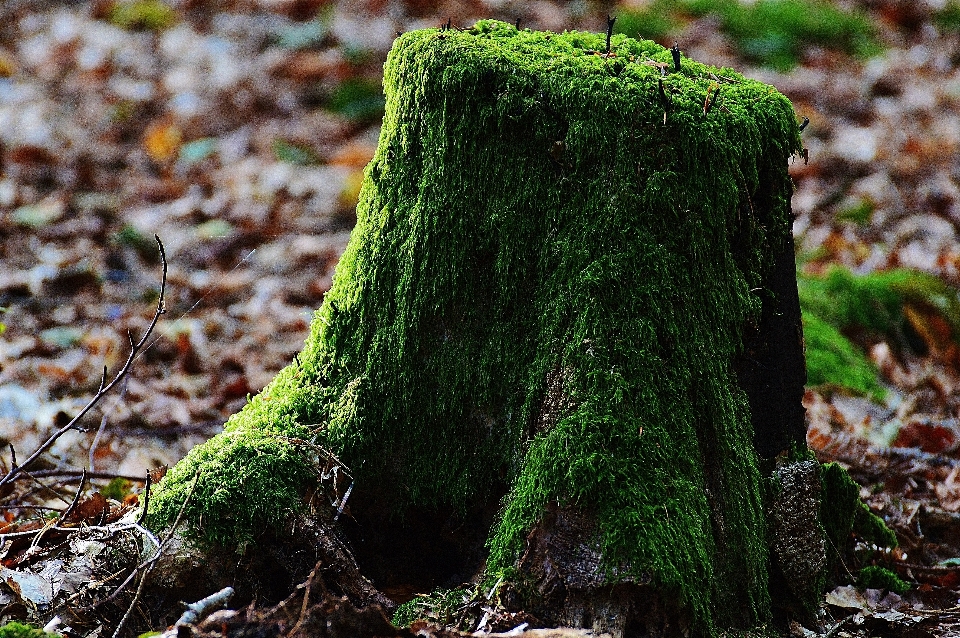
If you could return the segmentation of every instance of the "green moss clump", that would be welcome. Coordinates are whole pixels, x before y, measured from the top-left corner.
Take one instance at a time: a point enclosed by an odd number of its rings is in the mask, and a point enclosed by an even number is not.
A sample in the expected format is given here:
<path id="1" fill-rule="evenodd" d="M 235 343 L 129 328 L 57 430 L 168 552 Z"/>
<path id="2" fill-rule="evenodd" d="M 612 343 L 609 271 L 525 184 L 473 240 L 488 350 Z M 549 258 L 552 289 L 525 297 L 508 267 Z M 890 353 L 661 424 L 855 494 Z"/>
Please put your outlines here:
<path id="1" fill-rule="evenodd" d="M 871 512 L 869 508 L 859 497 L 860 487 L 838 463 L 828 463 L 821 466 L 821 479 L 823 490 L 823 499 L 821 509 L 821 519 L 828 538 L 828 558 L 834 566 L 840 557 L 844 556 L 852 545 L 854 535 L 863 541 L 881 547 L 893 548 L 898 546 L 896 535 L 880 518 Z"/>
<path id="2" fill-rule="evenodd" d="M 946 33 L 953 33 L 960 32 L 960 2 L 952 0 L 934 13 L 934 22 L 940 30 Z"/>
<path id="3" fill-rule="evenodd" d="M 172 468 L 162 483 L 159 497 L 151 501 L 150 520 L 155 527 L 175 520 L 182 508 L 192 524 L 196 540 L 211 544 L 235 546 L 242 552 L 266 527 L 277 528 L 292 515 L 306 509 L 309 491 L 319 482 L 316 458 L 303 439 L 262 431 L 232 429 L 191 450 L 187 457 Z"/>
<path id="4" fill-rule="evenodd" d="M 0 626 L 0 638 L 59 638 L 59 634 L 44 632 L 43 630 L 28 624 L 13 621 Z"/>
<path id="5" fill-rule="evenodd" d="M 910 584 L 898 577 L 895 573 L 888 569 L 878 566 L 871 565 L 862 568 L 858 576 L 857 581 L 858 587 L 874 589 L 879 589 L 891 591 L 901 595 L 910 589 Z"/>
<path id="6" fill-rule="evenodd" d="M 855 514 L 853 529 L 854 533 L 860 538 L 879 547 L 886 548 L 894 548 L 898 546 L 898 542 L 895 532 L 886 525 L 882 518 L 872 513 L 866 503 L 860 502 Z"/>
<path id="7" fill-rule="evenodd" d="M 107 14 L 107 19 L 110 23 L 123 29 L 132 30 L 160 31 L 170 28 L 178 22 L 178 16 L 175 10 L 169 5 L 161 0 L 120 0 L 112 5 Z"/>
<path id="8" fill-rule="evenodd" d="M 697 15 L 714 14 L 720 17 L 722 27 L 735 41 L 742 54 L 762 64 L 781 70 L 789 70 L 798 64 L 804 48 L 813 44 L 863 57 L 877 54 L 881 50 L 874 27 L 867 16 L 860 12 L 851 12 L 840 9 L 833 3 L 822 0 L 759 0 L 749 3 L 743 3 L 736 0 L 679 0 L 681 6 Z"/>
<path id="9" fill-rule="evenodd" d="M 459 627 L 464 630 L 470 630 L 469 626 L 460 626 L 464 610 L 477 593 L 476 589 L 465 587 L 437 590 L 428 595 L 422 595 L 398 606 L 393 615 L 392 620 L 393 624 L 399 627 L 407 627 L 416 620 L 425 619 L 445 627 Z"/>
<path id="10" fill-rule="evenodd" d="M 932 275 L 907 269 L 857 275 L 843 267 L 833 267 L 823 276 L 801 275 L 797 281 L 803 314 L 809 384 L 837 386 L 876 399 L 882 399 L 886 394 L 878 380 L 876 368 L 846 335 L 855 334 L 866 340 L 886 340 L 897 348 L 924 349 L 906 318 L 904 307 L 911 304 L 932 310 L 950 325 L 954 341 L 960 334 L 960 298 L 957 291 Z"/>
<path id="11" fill-rule="evenodd" d="M 835 327 L 811 313 L 804 311 L 802 315 L 803 323 L 808 384 L 812 386 L 824 386 L 837 387 L 878 400 L 883 400 L 887 392 L 879 383 L 877 370 L 873 363 Z"/>
<path id="12" fill-rule="evenodd" d="M 169 524 L 183 505 L 193 477 L 200 473 L 197 494 L 185 508 L 186 517 L 209 541 L 243 543 L 296 507 L 314 477 L 294 438 L 328 447 L 349 466 L 361 490 L 393 503 L 400 513 L 410 505 L 464 509 L 504 499 L 503 512 L 490 536 L 488 568 L 492 573 L 516 565 L 530 529 L 542 521 L 548 504 L 593 512 L 608 580 L 650 580 L 690 616 L 696 631 L 759 625 L 770 618 L 762 486 L 747 400 L 731 364 L 742 349 L 743 326 L 760 321 L 763 281 L 790 232 L 788 157 L 801 149 L 797 124 L 790 101 L 767 85 L 683 58 L 681 70 L 662 76 L 658 65 L 673 69 L 672 53 L 655 43 L 614 35 L 608 57 L 604 34 L 534 32 L 491 20 L 464 31 L 420 30 L 397 38 L 384 70 L 386 108 L 378 150 L 366 171 L 353 234 L 300 357 L 226 424 L 225 433 L 191 452 L 159 485 L 148 519 L 154 528 Z"/>

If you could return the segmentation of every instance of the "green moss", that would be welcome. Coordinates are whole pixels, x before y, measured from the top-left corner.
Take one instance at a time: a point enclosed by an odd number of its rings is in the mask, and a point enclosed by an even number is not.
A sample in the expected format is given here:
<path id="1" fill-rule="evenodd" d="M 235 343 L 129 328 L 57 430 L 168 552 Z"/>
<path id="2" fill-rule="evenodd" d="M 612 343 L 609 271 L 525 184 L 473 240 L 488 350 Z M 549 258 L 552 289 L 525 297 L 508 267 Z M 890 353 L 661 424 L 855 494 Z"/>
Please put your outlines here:
<path id="1" fill-rule="evenodd" d="M 223 545 L 234 545 L 242 552 L 267 526 L 275 528 L 306 507 L 308 493 L 319 482 L 316 464 L 309 446 L 299 439 L 261 431 L 234 429 L 220 434 L 201 446 L 196 447 L 169 472 L 162 483 L 163 488 L 151 503 L 149 523 L 156 527 L 172 522 L 183 508 L 186 519 L 192 522 L 193 537 L 202 542 Z M 194 488 L 194 477 L 199 477 Z"/>
<path id="2" fill-rule="evenodd" d="M 934 23 L 945 33 L 960 32 L 960 2 L 950 1 L 934 13 Z"/>
<path id="3" fill-rule="evenodd" d="M 13 621 L 0 626 L 0 638 L 52 638 L 60 635 L 46 632 L 31 625 Z"/>
<path id="4" fill-rule="evenodd" d="M 821 468 L 821 480 L 823 488 L 823 500 L 821 508 L 821 519 L 828 538 L 828 558 L 833 566 L 852 548 L 854 536 L 866 543 L 889 548 L 897 547 L 898 543 L 895 533 L 877 516 L 870 511 L 868 506 L 859 498 L 860 486 L 852 479 L 844 468 L 836 463 L 826 463 Z"/>
<path id="5" fill-rule="evenodd" d="M 879 547 L 894 548 L 898 546 L 898 542 L 895 532 L 887 526 L 883 519 L 872 513 L 867 505 L 861 501 L 855 512 L 853 530 L 856 535 L 863 540 Z"/>
<path id="6" fill-rule="evenodd" d="M 511 25 L 486 20 L 465 31 L 421 30 L 398 37 L 385 66 L 386 109 L 378 151 L 366 171 L 354 233 L 299 359 L 227 423 L 225 433 L 190 453 L 159 486 L 150 515 L 154 528 L 169 523 L 181 507 L 193 476 L 203 472 L 187 517 L 209 540 L 240 543 L 296 506 L 312 472 L 289 438 L 308 438 L 331 449 L 352 469 L 359 489 L 382 495 L 396 504 L 464 508 L 504 497 L 503 514 L 490 536 L 488 570 L 509 569 L 520 557 L 526 535 L 550 503 L 597 512 L 598 538 L 610 579 L 650 577 L 690 615 L 698 631 L 760 624 L 769 617 L 765 520 L 748 403 L 731 367 L 745 323 L 759 320 L 762 298 L 757 294 L 776 248 L 790 233 L 788 157 L 801 147 L 790 101 L 767 85 L 684 58 L 681 72 L 662 76 L 649 60 L 672 65 L 670 52 L 654 43 L 613 36 L 611 58 L 595 54 L 606 45 L 603 34 L 519 32 Z"/>
<path id="7" fill-rule="evenodd" d="M 673 0 L 655 0 L 642 8 L 621 10 L 616 15 L 616 21 L 614 27 L 614 32 L 624 34 L 630 37 L 660 41 L 681 26 L 681 21 L 675 10 L 676 4 Z"/>
<path id="8" fill-rule="evenodd" d="M 909 304 L 932 310 L 950 325 L 954 341 L 960 334 L 960 298 L 957 291 L 932 275 L 908 269 L 899 269 L 862 275 L 856 275 L 843 267 L 833 267 L 823 276 L 801 275 L 797 281 L 803 313 L 809 385 L 826 384 L 845 388 L 880 400 L 885 394 L 878 381 L 876 369 L 867 359 L 862 349 L 844 335 L 855 334 L 863 340 L 885 340 L 897 348 L 924 348 L 905 317 L 904 307 Z"/>
<path id="9" fill-rule="evenodd" d="M 805 311 L 802 314 L 803 321 L 808 384 L 812 386 L 826 386 L 842 388 L 881 401 L 887 393 L 879 383 L 877 369 L 858 347 L 854 345 L 833 326 L 816 316 Z"/>
<path id="10" fill-rule="evenodd" d="M 176 11 L 168 4 L 159 0 L 120 0 L 112 5 L 108 12 L 107 19 L 110 23 L 123 29 L 136 30 L 163 31 L 177 23 L 178 17 Z"/>
<path id="11" fill-rule="evenodd" d="M 748 3 L 731 0 L 678 0 L 681 6 L 696 15 L 714 14 L 720 17 L 722 27 L 734 40 L 743 55 L 760 63 L 781 70 L 788 70 L 798 64 L 804 48 L 813 44 L 859 56 L 876 55 L 880 50 L 875 28 L 864 13 L 841 10 L 833 3 L 822 0 L 758 0 Z"/>
<path id="12" fill-rule="evenodd" d="M 436 590 L 429 595 L 421 595 L 405 603 L 398 606 L 393 615 L 392 622 L 399 627 L 406 627 L 415 621 L 421 619 L 428 620 L 444 627 L 459 627 L 461 622 L 464 610 L 475 597 L 477 592 L 476 588 L 458 587 L 457 588 Z M 459 628 L 469 630 L 469 626 L 465 625 Z"/>
<path id="13" fill-rule="evenodd" d="M 857 582 L 858 586 L 864 588 L 888 590 L 901 595 L 910 589 L 910 584 L 900 578 L 893 572 L 888 569 L 878 566 L 870 566 L 863 567 L 858 575 Z"/>

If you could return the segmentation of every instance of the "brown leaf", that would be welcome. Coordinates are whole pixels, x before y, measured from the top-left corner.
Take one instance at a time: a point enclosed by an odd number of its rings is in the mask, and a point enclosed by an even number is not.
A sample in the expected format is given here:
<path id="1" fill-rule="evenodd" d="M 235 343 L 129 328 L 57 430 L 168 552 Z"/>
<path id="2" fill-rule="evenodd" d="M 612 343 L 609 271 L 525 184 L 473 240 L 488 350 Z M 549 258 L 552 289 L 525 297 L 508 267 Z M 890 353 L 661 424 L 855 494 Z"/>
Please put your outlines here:
<path id="1" fill-rule="evenodd" d="M 101 523 L 109 515 L 109 504 L 106 498 L 99 492 L 94 492 L 88 496 L 81 499 L 75 508 L 67 518 L 67 522 L 73 523 L 88 522 Z"/>

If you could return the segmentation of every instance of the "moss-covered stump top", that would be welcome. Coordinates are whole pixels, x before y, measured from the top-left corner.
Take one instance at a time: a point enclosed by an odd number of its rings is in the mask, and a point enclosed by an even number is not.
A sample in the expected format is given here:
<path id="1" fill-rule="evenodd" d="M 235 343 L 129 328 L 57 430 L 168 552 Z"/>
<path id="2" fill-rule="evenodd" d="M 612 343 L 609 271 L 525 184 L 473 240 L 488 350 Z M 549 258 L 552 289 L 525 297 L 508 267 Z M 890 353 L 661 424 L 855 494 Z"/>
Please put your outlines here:
<path id="1" fill-rule="evenodd" d="M 758 622 L 767 616 L 765 527 L 748 404 L 731 369 L 745 326 L 758 320 L 771 251 L 790 232 L 788 158 L 800 145 L 791 103 L 769 86 L 683 58 L 677 72 L 670 52 L 654 43 L 613 36 L 608 56 L 603 34 L 542 34 L 487 20 L 466 31 L 426 29 L 399 36 L 385 66 L 386 113 L 376 155 L 366 170 L 355 231 L 300 357 L 226 424 L 226 431 L 173 468 L 155 496 L 150 519 L 158 526 L 176 517 L 197 470 L 204 472 L 185 515 L 209 541 L 241 542 L 297 505 L 316 476 L 298 440 L 326 445 L 348 464 L 360 490 L 381 490 L 399 504 L 465 507 L 505 496 L 502 519 L 491 533 L 489 570 L 511 567 L 548 502 L 592 512 L 598 522 L 596 540 L 614 579 L 649 579 L 682 602 L 700 627 Z"/>

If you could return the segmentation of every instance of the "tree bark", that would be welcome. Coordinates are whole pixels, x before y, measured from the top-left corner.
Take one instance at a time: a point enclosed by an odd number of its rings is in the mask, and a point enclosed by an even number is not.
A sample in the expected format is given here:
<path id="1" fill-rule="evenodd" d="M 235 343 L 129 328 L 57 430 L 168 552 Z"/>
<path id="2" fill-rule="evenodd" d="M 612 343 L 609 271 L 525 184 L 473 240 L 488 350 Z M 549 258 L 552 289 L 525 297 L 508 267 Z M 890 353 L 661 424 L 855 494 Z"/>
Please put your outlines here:
<path id="1" fill-rule="evenodd" d="M 399 36 L 385 66 L 386 114 L 376 155 L 366 171 L 355 231 L 300 357 L 227 423 L 224 433 L 190 454 L 160 484 L 150 515 L 155 527 L 169 523 L 183 506 L 186 487 L 200 471 L 196 500 L 183 508 L 198 535 L 214 543 L 252 543 L 263 524 L 278 525 L 318 481 L 314 444 L 335 452 L 356 481 L 347 530 L 362 568 L 382 590 L 404 583 L 443 585 L 484 564 L 485 574 L 508 578 L 544 619 L 636 635 L 710 634 L 719 628 L 756 626 L 771 618 L 768 527 L 769 458 L 803 443 L 803 357 L 792 248 L 788 159 L 801 148 L 792 105 L 773 88 L 672 54 L 655 43 L 586 33 L 548 34 L 485 20 L 468 30 L 421 30 Z M 450 557 L 427 574 L 410 574 L 437 547 Z M 778 529 L 819 529 L 815 520 L 806 527 L 777 522 Z"/>

